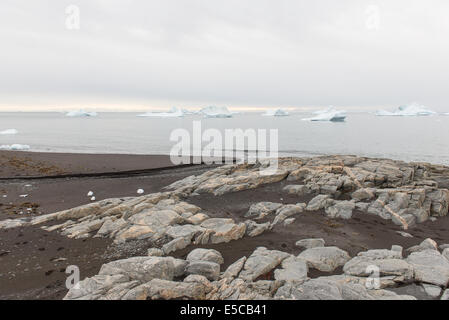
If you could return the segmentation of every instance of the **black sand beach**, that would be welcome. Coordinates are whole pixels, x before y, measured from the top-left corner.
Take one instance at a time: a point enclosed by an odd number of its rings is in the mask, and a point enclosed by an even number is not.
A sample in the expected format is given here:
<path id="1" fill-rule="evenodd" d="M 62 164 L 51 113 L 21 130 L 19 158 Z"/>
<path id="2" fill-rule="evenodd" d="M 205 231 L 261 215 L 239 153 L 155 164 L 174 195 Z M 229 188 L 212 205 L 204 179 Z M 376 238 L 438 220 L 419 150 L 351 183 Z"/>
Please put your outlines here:
<path id="1" fill-rule="evenodd" d="M 0 194 L 0 220 L 52 213 L 92 202 L 87 195 L 88 191 L 93 191 L 97 200 L 119 197 L 137 196 L 136 189 L 145 189 L 145 194 L 158 192 L 170 183 L 192 175 L 197 175 L 211 168 L 205 165 L 173 167 L 167 156 L 102 155 L 0 152 L 1 165 Z M 116 259 L 145 254 L 148 246 L 144 241 L 133 242 L 126 246 L 117 248 L 111 246 L 111 240 L 102 238 L 70 239 L 55 232 L 44 231 L 38 227 L 29 226 L 0 232 L 0 299 L 62 299 L 67 292 L 65 285 L 65 270 L 68 265 L 76 265 L 80 267 L 82 279 L 97 274 L 102 264 Z M 449 217 L 443 217 L 434 222 L 428 221 L 408 230 L 415 237 L 406 238 L 399 235 L 400 227 L 381 218 L 355 212 L 352 220 L 331 219 L 318 212 L 303 212 L 290 226 L 279 226 L 256 237 L 247 237 L 227 243 L 202 245 L 201 247 L 217 249 L 223 254 L 225 268 L 242 256 L 251 254 L 256 247 L 262 246 L 295 254 L 301 251 L 295 244 L 297 240 L 305 238 L 323 238 L 328 245 L 333 245 L 345 250 L 352 256 L 363 250 L 389 247 L 396 244 L 406 248 L 417 244 L 429 237 L 440 243 L 449 243 Z M 230 217 L 239 222 L 246 220 L 243 216 L 253 203 L 264 201 L 279 202 L 290 204 L 309 201 L 311 196 L 290 195 L 281 190 L 288 182 L 282 181 L 263 186 L 253 190 L 246 190 L 218 196 L 204 194 L 191 198 L 189 202 L 206 210 L 211 217 Z M 192 245 L 173 254 L 173 256 L 184 258 L 196 246 Z"/>

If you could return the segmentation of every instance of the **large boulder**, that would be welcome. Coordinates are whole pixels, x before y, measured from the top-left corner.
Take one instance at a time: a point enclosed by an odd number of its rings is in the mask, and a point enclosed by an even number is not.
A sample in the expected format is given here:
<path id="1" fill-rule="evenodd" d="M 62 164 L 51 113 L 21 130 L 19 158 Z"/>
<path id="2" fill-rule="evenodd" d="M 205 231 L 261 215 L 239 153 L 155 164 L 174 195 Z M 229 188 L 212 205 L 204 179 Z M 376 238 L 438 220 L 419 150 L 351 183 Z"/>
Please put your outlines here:
<path id="1" fill-rule="evenodd" d="M 337 268 L 344 265 L 350 258 L 349 254 L 347 252 L 336 247 L 317 247 L 304 250 L 298 257 L 305 260 L 310 268 L 313 268 L 325 272 L 332 272 Z"/>
<path id="2" fill-rule="evenodd" d="M 207 261 L 216 263 L 220 265 L 224 263 L 224 259 L 219 251 L 212 249 L 208 249 L 198 248 L 193 250 L 187 255 L 186 260 L 190 262 L 197 261 Z"/>
<path id="3" fill-rule="evenodd" d="M 259 277 L 268 273 L 278 266 L 283 260 L 290 256 L 288 253 L 283 252 L 275 250 L 269 250 L 264 247 L 258 247 L 246 261 L 244 265 L 243 270 L 240 272 L 239 277 L 245 280 L 249 281 L 253 281 Z"/>
<path id="4" fill-rule="evenodd" d="M 201 275 L 205 277 L 209 280 L 213 281 L 218 279 L 220 274 L 220 266 L 218 263 L 207 261 L 191 261 L 188 265 L 186 271 L 187 274 L 192 275 Z"/>
<path id="5" fill-rule="evenodd" d="M 415 279 L 420 282 L 437 285 L 437 286 L 446 287 L 449 282 L 449 260 L 442 256 L 437 250 L 428 249 L 421 251 L 412 253 L 408 256 L 406 260 L 409 264 L 413 266 L 415 273 Z"/>

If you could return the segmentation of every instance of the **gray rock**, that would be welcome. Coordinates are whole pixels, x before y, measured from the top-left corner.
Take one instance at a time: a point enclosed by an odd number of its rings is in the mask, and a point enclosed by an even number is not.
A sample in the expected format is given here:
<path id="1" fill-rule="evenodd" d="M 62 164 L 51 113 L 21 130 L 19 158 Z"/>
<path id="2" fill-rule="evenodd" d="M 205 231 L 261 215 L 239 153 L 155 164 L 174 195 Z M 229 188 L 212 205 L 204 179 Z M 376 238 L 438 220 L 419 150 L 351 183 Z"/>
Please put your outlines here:
<path id="1" fill-rule="evenodd" d="M 402 258 L 403 254 L 403 247 L 398 245 L 392 245 L 391 251 L 394 251 L 399 253 L 401 258 Z"/>
<path id="2" fill-rule="evenodd" d="M 300 285 L 297 285 L 289 283 L 286 284 L 277 291 L 274 298 L 280 299 L 301 300 L 343 300 L 340 288 L 335 282 L 318 279 L 311 279 Z"/>
<path id="3" fill-rule="evenodd" d="M 270 229 L 271 228 L 271 224 L 272 223 L 268 222 L 262 224 L 258 224 L 255 222 L 251 220 L 247 220 L 246 222 L 245 220 L 246 228 L 246 234 L 251 237 L 255 237 Z"/>
<path id="4" fill-rule="evenodd" d="M 281 207 L 282 205 L 281 203 L 263 202 L 262 202 L 251 205 L 249 210 L 245 215 L 245 217 L 253 217 L 257 219 L 259 219 L 263 218 L 268 215 L 273 213 Z"/>
<path id="5" fill-rule="evenodd" d="M 409 234 L 409 233 L 402 231 L 397 231 L 395 232 L 402 236 L 408 238 L 413 238 L 413 235 Z"/>
<path id="6" fill-rule="evenodd" d="M 369 250 L 364 252 L 360 252 L 358 255 L 359 257 L 363 257 L 367 259 L 375 260 L 382 259 L 402 259 L 402 251 L 400 246 L 397 250 L 377 249 Z"/>
<path id="7" fill-rule="evenodd" d="M 299 282 L 303 282 L 307 279 L 308 269 L 307 264 L 304 260 L 297 257 L 291 257 L 282 261 L 282 269 L 276 269 L 274 275 L 274 279 L 282 281 Z"/>
<path id="8" fill-rule="evenodd" d="M 241 258 L 229 266 L 226 270 L 222 275 L 221 278 L 234 278 L 238 276 L 241 270 L 242 270 L 247 259 L 246 257 L 243 257 Z"/>
<path id="9" fill-rule="evenodd" d="M 149 256 L 153 256 L 158 257 L 164 256 L 164 252 L 160 249 L 156 248 L 149 248 L 147 252 L 148 257 Z"/>
<path id="10" fill-rule="evenodd" d="M 305 260 L 310 268 L 314 268 L 321 271 L 326 272 L 332 272 L 337 268 L 344 265 L 348 261 L 350 260 L 350 256 L 347 252 L 336 247 L 317 247 L 304 250 L 298 257 Z"/>
<path id="11" fill-rule="evenodd" d="M 449 248 L 447 248 L 443 250 L 442 255 L 444 257 L 449 260 Z"/>
<path id="12" fill-rule="evenodd" d="M 290 194 L 294 194 L 299 196 L 307 194 L 309 191 L 309 189 L 304 185 L 288 185 L 284 187 L 283 190 L 284 191 Z"/>
<path id="13" fill-rule="evenodd" d="M 175 239 L 163 245 L 162 250 L 163 251 L 165 255 L 167 255 L 171 253 L 185 248 L 191 244 L 191 240 L 183 237 L 180 237 Z"/>
<path id="14" fill-rule="evenodd" d="M 374 276 L 377 270 L 379 276 L 394 276 L 393 281 L 398 282 L 406 282 L 413 279 L 414 271 L 413 266 L 401 259 L 393 258 L 381 258 L 378 256 L 358 256 L 345 263 L 343 270 L 345 274 L 360 277 L 365 277 Z"/>
<path id="15" fill-rule="evenodd" d="M 320 194 L 315 197 L 311 200 L 309 202 L 306 208 L 306 210 L 311 211 L 315 211 L 326 208 L 333 204 L 334 200 L 329 197 L 331 196 L 327 195 L 322 195 Z"/>
<path id="16" fill-rule="evenodd" d="M 353 210 L 354 210 L 356 206 L 354 201 L 334 201 L 335 204 L 331 206 L 326 208 L 325 211 L 328 217 L 334 218 L 349 219 L 352 217 Z"/>
<path id="17" fill-rule="evenodd" d="M 436 250 L 430 249 L 426 250 L 412 253 L 407 257 L 406 261 L 412 265 L 414 269 L 415 273 L 415 279 L 420 282 L 437 285 L 437 286 L 446 287 L 449 281 L 449 261 L 445 258 Z"/>
<path id="18" fill-rule="evenodd" d="M 207 261 L 191 261 L 187 267 L 186 272 L 188 274 L 201 275 L 205 277 L 209 280 L 214 281 L 218 279 L 220 274 L 220 266 L 218 263 Z"/>
<path id="19" fill-rule="evenodd" d="M 154 300 L 168 300 L 181 299 L 200 300 L 205 299 L 206 293 L 206 286 L 198 282 L 178 282 L 159 279 L 154 279 L 131 290 L 123 297 L 123 300 L 145 300 L 149 299 Z"/>
<path id="20" fill-rule="evenodd" d="M 284 226 L 287 226 L 293 224 L 295 222 L 296 218 L 290 218 L 285 220 L 284 221 Z"/>
<path id="21" fill-rule="evenodd" d="M 325 243 L 325 240 L 320 238 L 316 239 L 303 239 L 296 242 L 295 244 L 297 247 L 304 248 L 308 249 L 318 247 L 324 247 Z"/>
<path id="22" fill-rule="evenodd" d="M 210 241 L 212 243 L 226 243 L 232 240 L 237 240 L 241 238 L 245 235 L 246 230 L 246 226 L 244 223 L 236 224 L 232 219 L 220 218 L 212 218 L 208 219 L 201 223 L 201 227 L 211 230 Z"/>
<path id="23" fill-rule="evenodd" d="M 220 265 L 224 263 L 224 260 L 221 254 L 221 253 L 216 250 L 212 249 L 207 249 L 199 248 L 191 251 L 187 256 L 186 260 L 190 262 L 199 261 L 207 261 L 216 263 Z"/>
<path id="24" fill-rule="evenodd" d="M 356 200 L 357 201 L 370 200 L 374 198 L 375 196 L 375 189 L 371 188 L 362 188 L 355 191 L 351 194 L 352 199 Z"/>
<path id="25" fill-rule="evenodd" d="M 172 259 L 167 257 L 134 257 L 126 259 L 110 262 L 103 265 L 100 270 L 99 275 L 115 275 L 120 274 L 128 276 L 132 280 L 138 280 L 143 282 L 147 282 L 155 278 L 171 280 L 174 276 L 175 272 L 175 266 Z"/>
<path id="26" fill-rule="evenodd" d="M 449 289 L 446 289 L 440 299 L 441 300 L 449 300 Z"/>
<path id="27" fill-rule="evenodd" d="M 276 211 L 276 216 L 271 225 L 275 225 L 282 222 L 286 219 L 292 216 L 300 213 L 304 211 L 305 205 L 306 204 L 297 203 L 299 204 L 293 205 L 285 205 L 280 208 Z"/>
<path id="28" fill-rule="evenodd" d="M 437 298 L 440 297 L 442 290 L 439 286 L 431 285 L 423 283 L 422 286 L 427 295 L 433 298 Z"/>
<path id="29" fill-rule="evenodd" d="M 269 250 L 264 247 L 258 247 L 246 261 L 244 265 L 243 270 L 240 272 L 239 277 L 245 280 L 249 281 L 253 281 L 262 275 L 266 274 L 271 271 L 275 268 L 285 259 L 290 256 L 289 254 L 284 252 L 273 250 Z"/>

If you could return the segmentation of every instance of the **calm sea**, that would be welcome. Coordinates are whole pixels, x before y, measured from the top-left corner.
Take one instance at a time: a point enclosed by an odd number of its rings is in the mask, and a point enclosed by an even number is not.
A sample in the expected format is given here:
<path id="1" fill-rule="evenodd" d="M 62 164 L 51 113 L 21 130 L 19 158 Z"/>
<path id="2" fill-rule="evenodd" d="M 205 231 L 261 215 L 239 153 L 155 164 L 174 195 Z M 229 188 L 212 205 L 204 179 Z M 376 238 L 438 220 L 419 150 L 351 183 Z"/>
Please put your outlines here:
<path id="1" fill-rule="evenodd" d="M 58 152 L 94 153 L 168 154 L 175 143 L 169 140 L 172 130 L 182 128 L 192 132 L 193 121 L 200 121 L 203 131 L 210 128 L 217 129 L 223 133 L 227 129 L 278 129 L 279 151 L 281 155 L 293 155 L 304 156 L 326 154 L 350 154 L 398 159 L 408 161 L 424 161 L 449 165 L 449 116 L 407 117 L 380 117 L 367 113 L 349 113 L 346 121 L 338 123 L 316 122 L 308 122 L 300 120 L 311 115 L 304 113 L 291 115 L 287 117 L 265 117 L 255 113 L 238 114 L 228 119 L 215 119 L 198 116 L 187 116 L 183 118 L 150 118 L 136 117 L 137 113 L 100 113 L 97 117 L 75 118 L 67 117 L 61 113 L 0 113 L 0 131 L 8 129 L 17 129 L 18 133 L 14 135 L 0 135 L 0 145 L 22 144 L 31 146 L 31 151 Z"/>

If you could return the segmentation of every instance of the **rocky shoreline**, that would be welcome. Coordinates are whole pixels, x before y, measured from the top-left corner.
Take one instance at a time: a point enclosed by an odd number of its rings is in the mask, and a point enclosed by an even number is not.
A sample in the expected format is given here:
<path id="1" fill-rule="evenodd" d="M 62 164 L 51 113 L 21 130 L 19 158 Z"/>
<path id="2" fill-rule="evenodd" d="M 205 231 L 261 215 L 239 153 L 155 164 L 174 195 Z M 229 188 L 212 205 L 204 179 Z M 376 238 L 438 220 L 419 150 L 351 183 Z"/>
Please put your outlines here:
<path id="1" fill-rule="evenodd" d="M 260 246 L 247 256 L 240 256 L 224 270 L 222 254 L 216 250 L 199 247 L 255 238 L 290 227 L 305 214 L 316 214 L 341 224 L 354 219 L 355 214 L 379 218 L 402 229 L 401 235 L 407 237 L 412 230 L 423 223 L 444 218 L 448 214 L 449 200 L 449 168 L 444 166 L 351 156 L 324 156 L 311 158 L 280 158 L 277 171 L 270 175 L 261 174 L 268 163 L 232 165 L 226 165 L 174 182 L 159 192 L 139 197 L 112 198 L 51 214 L 19 219 L 0 220 L 0 231 L 33 226 L 73 239 L 106 238 L 113 240 L 112 246 L 125 246 L 136 241 L 145 243 L 148 248 L 147 256 L 133 256 L 103 264 L 98 274 L 81 281 L 66 294 L 65 299 L 333 299 L 342 300 L 365 299 L 420 299 L 420 295 L 395 293 L 395 289 L 417 286 L 431 298 L 449 299 L 449 245 L 426 239 L 419 244 L 406 249 L 394 242 L 391 247 L 363 250 L 354 255 L 319 238 L 296 239 L 299 255 Z M 195 204 L 195 199 L 202 197 L 218 198 L 244 192 L 256 192 L 264 186 L 283 183 L 281 193 L 291 200 L 297 198 L 297 202 L 282 203 L 283 195 L 278 202 L 262 201 L 251 203 L 242 215 L 218 216 Z M 176 253 L 196 245 L 184 259 L 174 257 Z"/>

